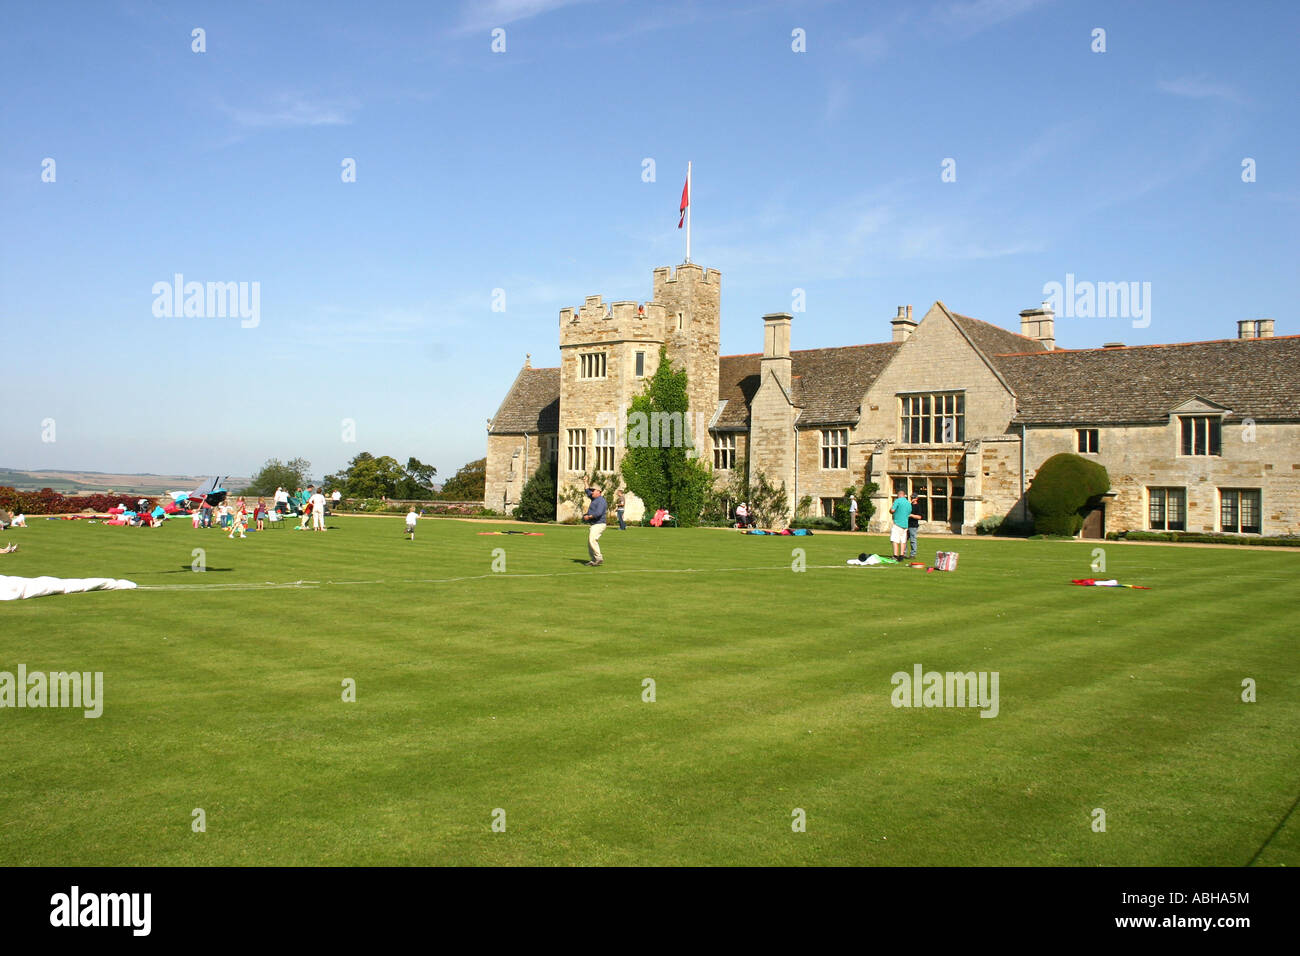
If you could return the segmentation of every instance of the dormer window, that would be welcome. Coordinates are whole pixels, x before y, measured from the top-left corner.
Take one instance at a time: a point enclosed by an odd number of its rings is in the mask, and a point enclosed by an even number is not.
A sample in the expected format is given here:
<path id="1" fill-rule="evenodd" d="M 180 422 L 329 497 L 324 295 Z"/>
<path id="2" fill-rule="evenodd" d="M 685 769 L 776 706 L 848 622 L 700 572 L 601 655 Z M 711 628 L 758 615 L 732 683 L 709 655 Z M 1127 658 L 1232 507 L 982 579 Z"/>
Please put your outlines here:
<path id="1" fill-rule="evenodd" d="M 1180 454 L 1186 456 L 1221 456 L 1221 441 L 1222 421 L 1219 416 L 1179 416 L 1180 434 Z"/>

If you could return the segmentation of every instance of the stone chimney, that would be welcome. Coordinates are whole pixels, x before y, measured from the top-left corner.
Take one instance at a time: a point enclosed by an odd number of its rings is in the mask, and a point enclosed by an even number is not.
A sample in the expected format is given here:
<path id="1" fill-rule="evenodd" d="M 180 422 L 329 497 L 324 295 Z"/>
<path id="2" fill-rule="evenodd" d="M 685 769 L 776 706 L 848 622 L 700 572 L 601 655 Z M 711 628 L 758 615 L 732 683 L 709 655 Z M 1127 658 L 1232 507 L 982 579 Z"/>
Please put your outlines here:
<path id="1" fill-rule="evenodd" d="M 1238 320 L 1238 339 L 1267 338 L 1274 337 L 1274 319 L 1258 319 L 1256 320 Z"/>
<path id="2" fill-rule="evenodd" d="M 790 350 L 790 342 L 792 315 L 788 313 L 772 313 L 763 316 L 764 326 L 764 349 L 761 363 L 764 379 L 770 369 L 788 394 L 790 389 L 792 361 Z"/>
<path id="3" fill-rule="evenodd" d="M 901 342 L 909 338 L 916 328 L 918 323 L 912 319 L 912 305 L 897 306 L 897 314 L 891 321 L 893 342 Z"/>
<path id="4" fill-rule="evenodd" d="M 1039 308 L 1023 310 L 1019 313 L 1021 321 L 1021 335 L 1039 341 L 1048 349 L 1055 349 L 1054 318 L 1054 313 L 1049 303 L 1044 302 Z"/>

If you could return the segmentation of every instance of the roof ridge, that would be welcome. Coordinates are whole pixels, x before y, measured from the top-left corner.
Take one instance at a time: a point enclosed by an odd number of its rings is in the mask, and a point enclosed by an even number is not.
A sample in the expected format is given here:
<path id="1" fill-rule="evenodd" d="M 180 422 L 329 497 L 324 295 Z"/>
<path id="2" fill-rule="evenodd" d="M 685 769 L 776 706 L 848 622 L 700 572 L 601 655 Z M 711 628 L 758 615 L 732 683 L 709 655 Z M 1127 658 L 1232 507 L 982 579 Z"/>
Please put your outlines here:
<path id="1" fill-rule="evenodd" d="M 821 351 L 836 351 L 855 348 L 876 348 L 886 346 L 895 346 L 903 343 L 890 342 L 865 343 L 837 346 L 827 346 L 804 349 L 797 349 L 791 350 L 791 355 L 802 353 Z M 763 357 L 765 353 L 754 352 L 750 353 L 738 353 L 727 355 L 719 355 L 719 359 L 734 358 Z"/>
<path id="2" fill-rule="evenodd" d="M 1038 342 L 1039 340 L 991 322 L 974 317 L 954 312 L 950 312 L 955 317 L 963 320 L 975 322 L 1007 334 L 1013 335 L 1031 342 Z"/>
<path id="3" fill-rule="evenodd" d="M 1300 333 L 1282 336 L 1272 336 L 1261 338 L 1230 338 L 1189 342 L 1161 343 L 1149 343 L 1140 345 L 1112 347 L 1100 346 L 1080 348 L 1059 348 L 1051 350 L 1007 353 L 997 353 L 996 357 L 1006 357 L 1077 354 L 1087 352 L 1116 352 L 1160 348 L 1177 348 L 1227 343 L 1260 343 L 1300 339 Z"/>

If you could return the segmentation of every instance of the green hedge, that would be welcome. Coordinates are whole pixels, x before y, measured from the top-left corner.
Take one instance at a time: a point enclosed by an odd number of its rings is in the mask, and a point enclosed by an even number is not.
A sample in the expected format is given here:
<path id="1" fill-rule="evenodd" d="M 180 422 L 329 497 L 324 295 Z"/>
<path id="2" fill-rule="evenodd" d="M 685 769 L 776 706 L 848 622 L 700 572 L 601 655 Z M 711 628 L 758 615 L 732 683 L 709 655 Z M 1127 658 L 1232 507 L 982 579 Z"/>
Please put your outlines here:
<path id="1" fill-rule="evenodd" d="M 791 522 L 790 528 L 795 529 L 805 528 L 813 530 L 847 530 L 846 526 L 842 528 L 839 521 L 835 518 L 824 516 L 814 516 L 812 517 L 797 518 Z"/>
<path id="2" fill-rule="evenodd" d="M 1035 531 L 1039 534 L 1073 536 L 1077 534 L 1082 526 L 1085 509 L 1110 489 L 1110 481 L 1106 468 L 1076 454 L 1060 453 L 1049 457 L 1037 471 L 1026 494 L 1026 500 L 1034 516 Z"/>
<path id="3" fill-rule="evenodd" d="M 1020 537 L 1028 537 L 1034 533 L 1034 522 L 1017 518 L 997 516 L 987 516 L 976 523 L 976 534 L 981 535 L 988 535 Z"/>
<path id="4" fill-rule="evenodd" d="M 1106 535 L 1107 539 L 1119 541 L 1145 541 L 1179 543 L 1201 543 L 1252 546 L 1267 546 L 1300 547 L 1300 537 L 1258 537 L 1227 534 L 1185 532 L 1132 531 L 1111 532 Z"/>

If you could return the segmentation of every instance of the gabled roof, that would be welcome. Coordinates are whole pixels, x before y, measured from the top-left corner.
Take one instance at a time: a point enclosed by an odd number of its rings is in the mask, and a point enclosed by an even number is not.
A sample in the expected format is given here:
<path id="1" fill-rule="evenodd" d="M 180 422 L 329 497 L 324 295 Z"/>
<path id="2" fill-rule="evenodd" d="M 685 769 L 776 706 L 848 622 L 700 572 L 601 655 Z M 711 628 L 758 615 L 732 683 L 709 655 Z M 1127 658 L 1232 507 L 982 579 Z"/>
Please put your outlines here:
<path id="1" fill-rule="evenodd" d="M 522 434 L 557 433 L 559 421 L 560 369 L 523 367 L 492 420 L 490 434 Z"/>
<path id="2" fill-rule="evenodd" d="M 949 313 L 975 345 L 987 356 L 1006 353 L 1037 352 L 1047 351 L 1046 346 L 1036 339 L 1018 334 L 984 321 L 950 311 Z"/>
<path id="3" fill-rule="evenodd" d="M 890 343 L 791 351 L 793 400 L 801 409 L 798 421 L 800 428 L 857 422 L 863 396 L 896 352 L 900 343 Z M 723 430 L 748 428 L 749 406 L 760 383 L 761 353 L 719 357 L 719 399 L 727 402 L 714 427 Z"/>
<path id="4" fill-rule="evenodd" d="M 799 377 L 800 384 L 796 394 L 797 402 L 803 407 L 797 422 L 802 427 L 857 422 L 863 397 L 902 344 L 889 342 L 876 344 L 792 351 L 792 375 Z"/>
<path id="5" fill-rule="evenodd" d="M 1017 394 L 1018 412 L 1015 423 L 1108 424 L 1147 423 L 1167 420 L 1170 413 L 1194 396 L 1232 410 L 1229 420 L 1300 420 L 1300 335 L 1257 339 L 1232 339 L 1206 342 L 994 355 L 993 360 Z"/>

